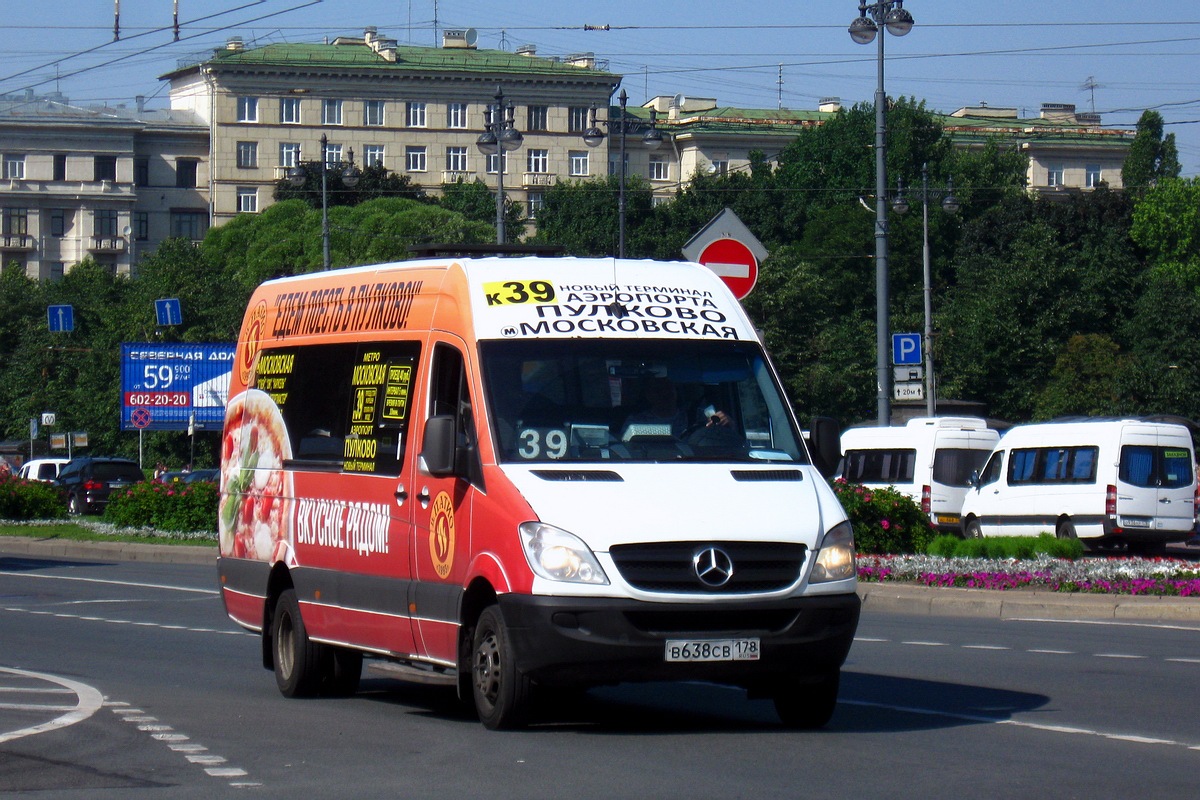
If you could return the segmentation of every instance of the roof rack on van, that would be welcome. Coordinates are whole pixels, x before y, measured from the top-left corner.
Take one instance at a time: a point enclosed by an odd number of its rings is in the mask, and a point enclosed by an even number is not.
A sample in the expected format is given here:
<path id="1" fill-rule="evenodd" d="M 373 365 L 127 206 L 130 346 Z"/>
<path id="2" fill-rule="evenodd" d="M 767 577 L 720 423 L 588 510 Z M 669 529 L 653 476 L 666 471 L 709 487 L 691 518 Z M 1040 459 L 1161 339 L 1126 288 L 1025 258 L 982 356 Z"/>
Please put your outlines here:
<path id="1" fill-rule="evenodd" d="M 493 244 L 462 243 L 458 244 L 422 244 L 410 245 L 407 249 L 415 258 L 487 256 L 512 256 L 529 255 L 552 256 L 564 255 L 566 251 L 563 246 L 553 245 Z"/>

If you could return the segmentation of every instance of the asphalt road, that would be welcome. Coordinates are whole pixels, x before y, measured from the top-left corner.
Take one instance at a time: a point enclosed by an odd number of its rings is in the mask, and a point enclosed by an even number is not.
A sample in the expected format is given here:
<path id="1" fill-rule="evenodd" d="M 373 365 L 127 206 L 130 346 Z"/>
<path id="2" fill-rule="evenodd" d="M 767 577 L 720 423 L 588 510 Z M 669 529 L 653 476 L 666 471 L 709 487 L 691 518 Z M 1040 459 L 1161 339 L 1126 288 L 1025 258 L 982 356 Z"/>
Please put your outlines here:
<path id="1" fill-rule="evenodd" d="M 285 700 L 260 664 L 259 640 L 228 623 L 216 592 L 213 566 L 14 556 L 0 554 L 0 794 L 23 797 L 210 798 L 246 793 L 274 797 L 639 798 L 1032 796 L 1193 798 L 1200 759 L 1200 727 L 1195 720 L 1200 668 L 1200 623 L 1185 621 L 919 615 L 867 607 L 844 675 L 841 702 L 831 724 L 821 732 L 797 733 L 782 729 L 767 701 L 746 701 L 740 692 L 696 684 L 611 687 L 547 707 L 529 731 L 488 733 L 445 693 L 366 673 L 361 693 L 351 699 Z"/>

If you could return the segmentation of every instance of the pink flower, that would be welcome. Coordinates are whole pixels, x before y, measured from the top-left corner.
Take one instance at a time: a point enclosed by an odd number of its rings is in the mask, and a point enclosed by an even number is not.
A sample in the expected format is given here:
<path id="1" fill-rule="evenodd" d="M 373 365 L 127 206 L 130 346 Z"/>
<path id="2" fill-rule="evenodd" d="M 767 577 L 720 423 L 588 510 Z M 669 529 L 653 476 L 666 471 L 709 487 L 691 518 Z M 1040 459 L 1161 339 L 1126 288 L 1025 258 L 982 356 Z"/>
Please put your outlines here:
<path id="1" fill-rule="evenodd" d="M 885 519 L 881 520 L 881 525 L 884 530 L 888 530 L 891 526 L 889 520 Z"/>

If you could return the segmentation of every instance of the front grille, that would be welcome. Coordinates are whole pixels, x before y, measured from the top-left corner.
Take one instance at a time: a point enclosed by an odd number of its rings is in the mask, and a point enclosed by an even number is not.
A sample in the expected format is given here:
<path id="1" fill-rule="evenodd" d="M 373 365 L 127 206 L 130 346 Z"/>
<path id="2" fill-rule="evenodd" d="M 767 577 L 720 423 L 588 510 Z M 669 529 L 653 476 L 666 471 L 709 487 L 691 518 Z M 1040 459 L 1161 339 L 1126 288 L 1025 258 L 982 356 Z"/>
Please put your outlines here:
<path id="1" fill-rule="evenodd" d="M 617 545 L 611 548 L 610 554 L 623 579 L 637 589 L 656 592 L 717 594 L 764 593 L 784 589 L 799 580 L 808 551 L 804 544 L 768 542 L 663 542 L 665 543 Z M 728 555 L 734 567 L 727 583 L 717 588 L 702 582 L 694 569 L 694 560 L 697 554 L 716 547 Z"/>

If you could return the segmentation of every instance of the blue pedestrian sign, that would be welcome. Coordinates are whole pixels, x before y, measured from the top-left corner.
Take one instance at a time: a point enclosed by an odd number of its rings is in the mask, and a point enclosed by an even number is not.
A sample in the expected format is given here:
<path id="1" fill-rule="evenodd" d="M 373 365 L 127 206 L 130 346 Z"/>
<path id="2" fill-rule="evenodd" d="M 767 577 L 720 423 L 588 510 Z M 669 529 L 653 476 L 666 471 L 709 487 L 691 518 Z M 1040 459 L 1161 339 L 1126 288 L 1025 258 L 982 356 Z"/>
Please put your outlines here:
<path id="1" fill-rule="evenodd" d="M 69 305 L 50 305 L 48 308 L 48 324 L 50 332 L 72 332 L 74 328 L 73 313 L 73 306 Z"/>
<path id="2" fill-rule="evenodd" d="M 177 298 L 167 298 L 155 300 L 155 305 L 157 321 L 157 325 L 161 327 L 180 325 L 182 321 L 180 302 Z"/>
<path id="3" fill-rule="evenodd" d="M 922 336 L 918 333 L 898 333 L 892 335 L 893 364 L 897 366 L 912 365 L 918 365 L 922 363 Z"/>

